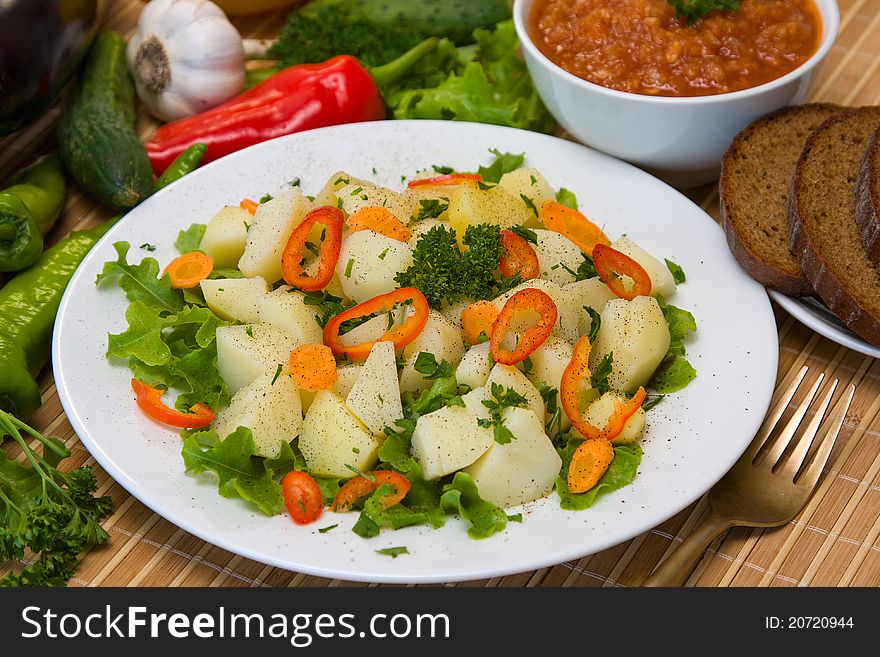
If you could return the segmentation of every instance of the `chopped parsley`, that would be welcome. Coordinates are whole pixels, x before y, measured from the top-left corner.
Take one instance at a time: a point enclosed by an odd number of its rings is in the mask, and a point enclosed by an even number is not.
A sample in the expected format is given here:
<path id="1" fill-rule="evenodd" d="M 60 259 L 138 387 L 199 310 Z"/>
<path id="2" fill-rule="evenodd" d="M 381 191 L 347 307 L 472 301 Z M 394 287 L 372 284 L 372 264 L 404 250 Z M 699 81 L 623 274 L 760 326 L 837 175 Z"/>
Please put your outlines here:
<path id="1" fill-rule="evenodd" d="M 574 273 L 576 280 L 587 280 L 598 276 L 596 269 L 591 256 L 582 253 L 584 260 L 579 266 L 577 271 L 571 273 Z"/>
<path id="2" fill-rule="evenodd" d="M 404 546 L 398 546 L 396 547 L 391 547 L 377 550 L 375 551 L 379 554 L 390 556 L 393 558 L 397 558 L 397 556 L 404 554 L 409 554 L 408 549 Z"/>
<path id="3" fill-rule="evenodd" d="M 558 404 L 558 389 L 549 386 L 546 382 L 540 381 L 536 386 L 540 393 L 544 402 L 547 414 L 550 415 L 550 419 L 546 422 L 545 427 L 548 436 L 552 437 L 558 433 L 561 428 L 561 410 Z"/>
<path id="4" fill-rule="evenodd" d="M 538 211 L 533 199 L 521 193 L 520 197 L 529 209 L 531 209 L 535 216 L 538 216 Z"/>
<path id="5" fill-rule="evenodd" d="M 533 230 L 520 226 L 513 226 L 507 230 L 509 230 L 523 239 L 527 242 L 537 245 L 537 233 Z"/>
<path id="6" fill-rule="evenodd" d="M 316 315 L 316 321 L 322 329 L 332 317 L 353 306 L 355 304 L 344 304 L 342 298 L 334 296 L 325 290 L 318 292 L 303 292 L 304 296 L 303 301 L 305 305 L 316 306 L 318 310 L 318 315 Z M 293 288 L 289 292 L 297 292 Z"/>
<path id="7" fill-rule="evenodd" d="M 310 241 L 306 241 L 304 245 L 306 249 L 312 253 L 316 256 L 320 256 L 320 248 L 316 245 Z"/>
<path id="8" fill-rule="evenodd" d="M 562 205 L 571 209 L 576 210 L 578 209 L 578 202 L 575 194 L 566 188 L 560 188 L 556 195 L 556 201 Z"/>
<path id="9" fill-rule="evenodd" d="M 349 195 L 353 197 L 356 196 L 362 192 L 363 192 L 363 187 L 357 187 L 357 188 L 353 190 Z"/>
<path id="10" fill-rule="evenodd" d="M 356 474 L 371 482 L 375 483 L 376 479 L 372 473 L 366 473 L 359 469 L 349 464 L 344 464 L 346 468 L 350 470 Z"/>
<path id="11" fill-rule="evenodd" d="M 270 385 L 274 386 L 275 383 L 279 377 L 282 371 L 282 365 L 283 364 L 279 363 L 276 370 L 273 378 Z"/>
<path id="12" fill-rule="evenodd" d="M 298 177 L 288 182 L 289 185 L 293 187 L 299 187 L 301 183 L 300 178 Z"/>
<path id="13" fill-rule="evenodd" d="M 253 328 L 251 325 L 247 325 L 245 329 L 247 336 L 253 338 L 254 336 L 253 332 Z"/>
<path id="14" fill-rule="evenodd" d="M 523 520 L 521 512 L 516 514 L 513 514 L 507 515 L 507 520 L 511 522 L 515 522 L 522 523 Z"/>
<path id="15" fill-rule="evenodd" d="M 143 249 L 149 252 L 152 252 L 156 250 L 156 248 L 154 245 L 147 243 L 143 243 L 145 244 L 141 244 L 139 248 Z"/>
<path id="16" fill-rule="evenodd" d="M 493 427 L 494 439 L 498 444 L 506 444 L 511 442 L 515 437 L 511 431 L 503 425 L 502 411 L 510 407 L 521 407 L 526 405 L 527 401 L 525 397 L 511 388 L 505 388 L 500 384 L 492 383 L 490 388 L 491 394 L 491 399 L 482 400 L 482 404 L 489 410 L 490 419 L 481 418 L 477 420 L 480 427 L 488 428 Z"/>
<path id="17" fill-rule="evenodd" d="M 424 199 L 419 201 L 420 205 L 416 219 L 417 220 L 421 220 L 435 218 L 439 217 L 444 212 L 448 209 L 449 204 L 447 198 L 445 203 L 440 199 Z"/>
<path id="18" fill-rule="evenodd" d="M 649 410 L 657 405 L 665 398 L 665 394 L 656 394 L 652 393 L 647 395 L 646 399 L 643 403 L 641 408 L 645 411 Z"/>
<path id="19" fill-rule="evenodd" d="M 443 175 L 447 175 L 453 173 L 454 171 L 453 167 L 437 165 L 432 165 L 432 169 L 439 174 Z"/>
<path id="20" fill-rule="evenodd" d="M 388 248 L 385 248 L 382 252 L 378 254 L 378 259 L 380 260 L 384 260 L 389 250 Z"/>
<path id="21" fill-rule="evenodd" d="M 347 178 L 343 177 L 339 177 L 334 181 L 334 185 L 336 186 L 349 184 L 350 180 Z"/>
<path id="22" fill-rule="evenodd" d="M 686 276 L 684 271 L 681 266 L 676 263 L 669 260 L 670 259 L 665 259 L 666 265 L 673 277 L 674 282 L 678 285 L 686 282 Z"/>
<path id="23" fill-rule="evenodd" d="M 591 325 L 588 333 L 588 337 L 590 344 L 594 343 L 599 331 L 601 324 L 601 315 L 595 310 L 588 306 L 583 306 L 591 318 Z"/>
<path id="24" fill-rule="evenodd" d="M 351 276 L 354 262 L 354 258 L 350 258 L 347 263 L 346 266 L 344 274 L 346 278 L 350 278 Z"/>
<path id="25" fill-rule="evenodd" d="M 259 199 L 259 203 L 262 204 L 267 202 L 273 199 L 273 198 L 272 194 L 266 193 Z"/>
<path id="26" fill-rule="evenodd" d="M 599 363 L 591 375 L 591 386 L 597 390 L 601 394 L 607 392 L 611 389 L 608 378 L 612 371 L 613 361 L 613 353 L 608 353 Z"/>
<path id="27" fill-rule="evenodd" d="M 521 167 L 524 161 L 525 157 L 524 153 L 517 154 L 503 153 L 496 149 L 490 149 L 490 152 L 497 157 L 488 167 L 479 166 L 478 172 L 481 176 L 482 180 L 486 182 L 497 183 L 504 174 L 515 170 Z"/>
<path id="28" fill-rule="evenodd" d="M 434 354 L 427 352 L 420 352 L 418 355 L 414 364 L 414 369 L 421 374 L 426 379 L 433 380 L 450 377 L 454 376 L 454 369 L 452 365 L 445 360 L 442 360 L 438 363 Z"/>
<path id="29" fill-rule="evenodd" d="M 337 527 L 338 523 L 330 525 L 318 529 L 318 532 L 323 534 L 328 532 Z"/>

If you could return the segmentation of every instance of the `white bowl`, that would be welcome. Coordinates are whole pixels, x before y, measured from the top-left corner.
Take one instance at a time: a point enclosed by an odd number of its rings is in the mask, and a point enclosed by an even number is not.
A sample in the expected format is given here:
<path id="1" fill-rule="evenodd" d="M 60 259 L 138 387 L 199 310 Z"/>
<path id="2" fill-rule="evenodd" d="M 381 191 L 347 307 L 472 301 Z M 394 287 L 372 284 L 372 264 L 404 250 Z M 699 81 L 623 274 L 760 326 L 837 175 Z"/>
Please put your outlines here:
<path id="1" fill-rule="evenodd" d="M 730 93 L 693 97 L 660 97 L 617 91 L 584 80 L 566 71 L 547 58 L 532 42 L 527 27 L 532 0 L 515 0 L 513 11 L 515 25 L 526 63 L 540 95 L 549 110 L 566 131 L 585 144 L 633 163 L 678 186 L 695 186 L 717 179 L 721 157 L 735 135 L 753 120 L 781 107 L 802 102 L 816 71 L 834 43 L 839 27 L 839 10 L 835 0 L 814 0 L 821 18 L 823 33 L 818 49 L 806 62 L 786 75 L 758 86 Z"/>

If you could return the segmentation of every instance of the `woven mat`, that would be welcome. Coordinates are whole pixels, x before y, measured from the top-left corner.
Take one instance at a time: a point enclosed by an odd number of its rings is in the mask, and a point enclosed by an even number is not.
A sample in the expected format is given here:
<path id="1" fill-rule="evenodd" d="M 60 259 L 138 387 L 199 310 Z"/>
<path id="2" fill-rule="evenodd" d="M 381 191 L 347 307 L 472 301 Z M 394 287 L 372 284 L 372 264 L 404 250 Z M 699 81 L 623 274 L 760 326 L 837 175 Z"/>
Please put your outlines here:
<path id="1" fill-rule="evenodd" d="M 804 511 L 786 526 L 773 529 L 734 528 L 714 542 L 687 585 L 698 586 L 880 586 L 880 363 L 822 338 L 775 307 L 781 345 L 777 387 L 782 389 L 803 364 L 811 366 L 808 381 L 823 370 L 843 384 L 857 383 L 857 392 L 822 483 Z M 48 365 L 40 377 L 44 403 L 34 419 L 36 428 L 64 439 L 73 452 L 68 468 L 88 463 L 94 467 L 102 494 L 112 495 L 115 509 L 103 524 L 110 535 L 110 542 L 87 553 L 71 586 L 334 586 L 350 583 L 314 577 L 266 566 L 205 543 L 154 514 L 107 476 L 77 439 L 62 410 Z M 464 583 L 457 586 L 639 586 L 656 564 L 688 535 L 707 513 L 704 498 L 654 529 L 603 552 L 534 572 Z M 841 32 L 813 89 L 812 99 L 851 105 L 880 104 L 880 0 L 839 0 L 842 16 Z M 55 107 L 40 121 L 15 136 L 0 139 L 0 180 L 52 145 L 52 129 L 59 110 Z M 69 193 L 66 210 L 52 238 L 58 239 L 72 229 L 92 226 L 111 214 L 77 189 Z M 106 27 L 130 35 L 143 3 L 134 0 L 117 0 L 105 18 Z M 243 35 L 273 37 L 283 22 L 285 11 L 235 20 Z M 713 217 L 718 218 L 717 190 L 710 186 L 686 193 Z M 144 116 L 139 127 L 145 137 L 154 125 Z"/>

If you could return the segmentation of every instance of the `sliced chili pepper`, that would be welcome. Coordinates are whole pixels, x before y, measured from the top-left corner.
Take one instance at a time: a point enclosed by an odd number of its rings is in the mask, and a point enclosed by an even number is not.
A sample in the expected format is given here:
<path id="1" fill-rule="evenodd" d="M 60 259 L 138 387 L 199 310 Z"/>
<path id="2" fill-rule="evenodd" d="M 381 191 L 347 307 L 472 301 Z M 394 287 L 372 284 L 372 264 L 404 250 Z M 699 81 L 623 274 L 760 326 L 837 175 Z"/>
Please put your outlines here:
<path id="1" fill-rule="evenodd" d="M 424 186 L 456 185 L 468 182 L 481 182 L 482 178 L 480 174 L 451 173 L 433 177 L 413 180 L 408 182 L 408 188 L 414 188 Z"/>
<path id="2" fill-rule="evenodd" d="M 348 217 L 348 228 L 350 233 L 366 230 L 372 231 L 402 242 L 408 242 L 412 236 L 411 231 L 392 213 L 386 208 L 379 206 L 371 206 L 357 210 Z"/>
<path id="3" fill-rule="evenodd" d="M 290 471 L 281 481 L 282 496 L 286 507 L 293 521 L 299 524 L 307 524 L 313 522 L 321 515 L 323 508 L 323 497 L 321 489 L 315 480 L 307 473 L 300 471 Z"/>
<path id="4" fill-rule="evenodd" d="M 493 325 L 498 316 L 499 311 L 492 301 L 482 300 L 470 304 L 463 309 L 461 314 L 462 332 L 465 341 L 469 344 L 475 344 L 480 341 L 480 336 L 483 335 L 490 337 Z"/>
<path id="5" fill-rule="evenodd" d="M 350 510 L 359 499 L 371 493 L 384 484 L 390 484 L 396 489 L 394 493 L 389 493 L 382 498 L 382 508 L 387 509 L 402 501 L 410 489 L 410 483 L 404 476 L 392 471 L 379 470 L 371 472 L 372 481 L 360 475 L 350 480 L 342 486 L 335 496 L 330 509 L 335 512 L 342 512 Z"/>
<path id="6" fill-rule="evenodd" d="M 288 284 L 305 291 L 319 291 L 328 285 L 333 277 L 341 248 L 344 215 L 338 208 L 330 206 L 322 206 L 310 212 L 292 233 L 282 254 L 281 261 L 282 276 Z M 306 244 L 315 223 L 325 226 L 325 236 L 320 246 L 318 268 L 314 276 L 310 276 L 303 272 L 301 265 Z"/>
<path id="7" fill-rule="evenodd" d="M 646 397 L 645 389 L 640 387 L 634 396 L 623 405 L 616 399 L 614 410 L 605 427 L 601 429 L 586 421 L 580 408 L 579 387 L 582 381 L 589 380 L 591 373 L 588 363 L 591 350 L 591 346 L 588 336 L 582 336 L 575 345 L 571 360 L 564 370 L 560 383 L 560 395 L 563 408 L 573 427 L 587 439 L 600 439 L 612 440 L 621 433 L 630 417 L 640 408 Z"/>
<path id="8" fill-rule="evenodd" d="M 509 230 L 502 230 L 501 235 L 501 244 L 504 249 L 504 254 L 499 260 L 498 268 L 501 274 L 507 278 L 518 274 L 521 281 L 539 277 L 540 273 L 540 268 L 537 254 L 530 244 L 520 236 Z"/>
<path id="9" fill-rule="evenodd" d="M 414 340 L 424 328 L 428 319 L 429 308 L 427 300 L 417 288 L 407 287 L 374 297 L 340 313 L 329 320 L 324 328 L 323 335 L 324 342 L 336 355 L 345 356 L 353 360 L 366 360 L 375 342 L 392 341 L 395 349 L 400 349 Z M 385 312 L 391 312 L 397 304 L 410 304 L 413 311 L 400 326 L 390 328 L 378 340 L 365 342 L 355 345 L 347 346 L 342 343 L 339 332 L 342 323 L 348 320 L 376 315 Z"/>
<path id="10" fill-rule="evenodd" d="M 141 410 L 151 418 L 169 425 L 182 428 L 200 428 L 210 425 L 214 418 L 214 414 L 206 404 L 198 403 L 191 407 L 191 413 L 184 413 L 168 406 L 161 401 L 162 391 L 145 384 L 137 379 L 131 379 L 131 386 L 136 395 L 136 401 Z"/>
<path id="11" fill-rule="evenodd" d="M 557 308 L 551 297 L 539 289 L 527 288 L 516 293 L 509 298 L 500 312 L 492 327 L 490 342 L 491 355 L 495 362 L 511 366 L 521 362 L 545 342 L 557 320 L 558 314 Z M 518 342 L 512 351 L 503 347 L 502 343 L 510 328 L 511 323 L 516 312 L 534 311 L 540 315 L 536 324 L 520 333 Z"/>
<path id="12" fill-rule="evenodd" d="M 594 488 L 610 466 L 614 456 L 614 451 L 609 441 L 598 439 L 589 439 L 582 442 L 572 455 L 567 476 L 567 484 L 571 493 L 582 493 Z"/>
<path id="13" fill-rule="evenodd" d="M 631 300 L 638 296 L 647 296 L 651 294 L 652 285 L 650 277 L 642 266 L 633 259 L 608 245 L 597 244 L 593 252 L 593 260 L 596 271 L 601 279 L 617 297 Z M 623 279 L 624 276 L 632 280 L 632 286 L 628 288 Z"/>
<path id="14" fill-rule="evenodd" d="M 546 201 L 541 205 L 538 216 L 547 229 L 553 230 L 563 235 L 580 248 L 582 252 L 592 256 L 594 248 L 597 244 L 609 244 L 609 240 L 600 228 L 591 222 L 587 217 L 577 210 L 569 208 L 555 201 Z"/>

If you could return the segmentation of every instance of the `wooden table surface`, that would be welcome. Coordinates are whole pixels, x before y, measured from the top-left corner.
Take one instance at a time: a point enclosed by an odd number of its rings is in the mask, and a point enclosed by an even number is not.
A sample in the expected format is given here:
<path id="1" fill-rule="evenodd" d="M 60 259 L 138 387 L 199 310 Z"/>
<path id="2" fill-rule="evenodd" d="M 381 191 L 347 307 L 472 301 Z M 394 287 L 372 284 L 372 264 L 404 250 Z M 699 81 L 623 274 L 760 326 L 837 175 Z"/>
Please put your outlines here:
<path id="1" fill-rule="evenodd" d="M 806 328 L 774 305 L 779 332 L 780 350 L 777 389 L 783 387 L 803 364 L 812 366 L 808 380 L 822 371 L 841 380 L 840 391 L 850 382 L 857 383 L 857 392 L 823 481 L 800 516 L 778 529 L 734 528 L 715 541 L 687 584 L 699 586 L 880 586 L 880 366 L 875 360 L 835 344 Z M 33 420 L 36 428 L 64 439 L 74 454 L 67 465 L 92 464 L 99 482 L 99 493 L 112 495 L 115 508 L 103 523 L 110 536 L 109 543 L 87 552 L 70 586 L 335 586 L 349 582 L 329 580 L 266 566 L 205 543 L 153 513 L 107 476 L 77 439 L 62 410 L 49 367 L 40 376 L 43 404 Z M 691 532 L 706 514 L 705 497 L 652 530 L 605 551 L 537 571 L 465 583 L 456 586 L 639 586 L 659 561 Z M 880 0 L 839 0 L 842 18 L 839 36 L 812 90 L 811 99 L 850 105 L 880 105 Z M 0 180 L 52 146 L 53 127 L 59 112 L 56 106 L 34 125 L 0 141 Z M 60 238 L 72 229 L 92 226 L 112 214 L 78 189 L 70 190 L 64 214 L 50 241 Z M 106 14 L 104 27 L 130 36 L 143 3 L 137 0 L 116 0 Z M 234 19 L 244 36 L 274 37 L 286 12 L 277 12 Z M 719 199 L 714 185 L 685 192 L 717 220 Z M 155 125 L 143 116 L 139 127 L 145 138 Z"/>

